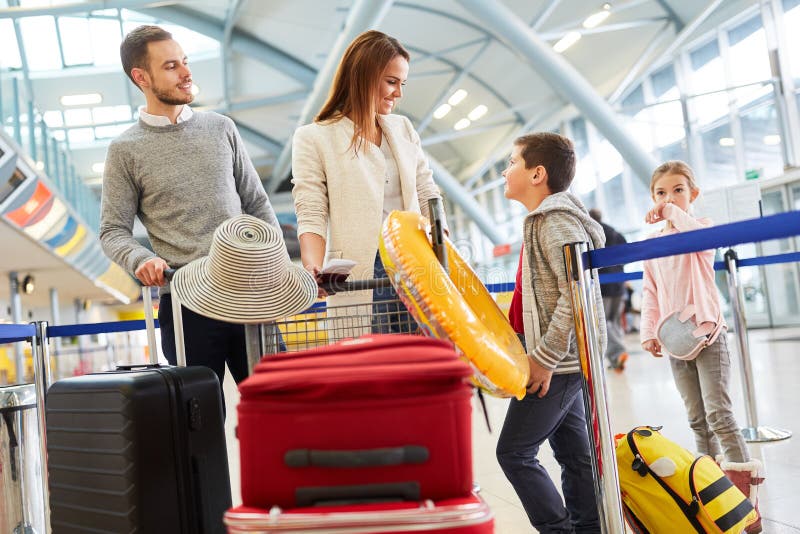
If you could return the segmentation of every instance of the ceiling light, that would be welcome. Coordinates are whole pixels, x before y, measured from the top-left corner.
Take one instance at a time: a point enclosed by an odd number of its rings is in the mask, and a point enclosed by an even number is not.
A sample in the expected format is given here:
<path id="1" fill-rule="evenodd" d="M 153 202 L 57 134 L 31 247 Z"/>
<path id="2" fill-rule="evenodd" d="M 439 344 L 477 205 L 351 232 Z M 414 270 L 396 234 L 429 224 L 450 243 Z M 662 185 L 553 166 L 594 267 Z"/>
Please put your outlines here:
<path id="1" fill-rule="evenodd" d="M 471 123 L 471 121 L 467 118 L 463 118 L 461 119 L 455 123 L 454 128 L 456 130 L 462 130 L 468 127 Z"/>
<path id="2" fill-rule="evenodd" d="M 765 135 L 763 138 L 763 143 L 766 145 L 776 145 L 780 144 L 781 140 L 781 136 L 777 134 L 768 134 L 770 135 Z"/>
<path id="3" fill-rule="evenodd" d="M 731 147 L 735 145 L 735 141 L 733 138 L 729 137 L 721 137 L 718 142 L 720 146 L 725 147 Z"/>
<path id="4" fill-rule="evenodd" d="M 99 163 L 94 163 L 91 168 L 94 173 L 101 174 L 104 172 L 104 162 L 97 162 Z"/>
<path id="5" fill-rule="evenodd" d="M 35 166 L 37 170 L 44 170 L 44 168 L 45 166 L 43 161 L 36 161 Z"/>
<path id="6" fill-rule="evenodd" d="M 608 18 L 610 14 L 610 4 L 604 4 L 601 11 L 596 12 L 585 19 L 583 23 L 583 27 L 589 29 L 594 28 L 600 24 Z"/>
<path id="7" fill-rule="evenodd" d="M 565 51 L 574 44 L 581 38 L 581 34 L 576 31 L 570 31 L 561 38 L 553 47 L 556 52 L 561 53 Z"/>
<path id="8" fill-rule="evenodd" d="M 193 96 L 197 96 L 199 94 L 200 90 L 200 89 L 196 84 L 192 84 L 191 91 L 191 93 Z"/>
<path id="9" fill-rule="evenodd" d="M 467 90 L 459 89 L 453 93 L 448 100 L 448 105 L 455 106 L 459 104 L 467 95 Z"/>
<path id="10" fill-rule="evenodd" d="M 468 117 L 471 121 L 475 121 L 485 115 L 488 110 L 487 106 L 481 104 L 476 107 L 471 111 L 469 112 Z"/>
<path id="11" fill-rule="evenodd" d="M 445 103 L 440 106 L 435 110 L 433 114 L 434 118 L 438 119 L 442 119 L 444 117 L 450 112 L 452 108 L 449 104 Z"/>
<path id="12" fill-rule="evenodd" d="M 32 275 L 28 274 L 23 280 L 21 285 L 21 289 L 24 294 L 28 295 L 32 294 L 35 289 L 35 281 Z"/>
<path id="13" fill-rule="evenodd" d="M 100 104 L 102 101 L 102 95 L 98 93 L 91 93 L 87 94 L 65 95 L 60 98 L 60 101 L 63 106 L 82 106 Z"/>

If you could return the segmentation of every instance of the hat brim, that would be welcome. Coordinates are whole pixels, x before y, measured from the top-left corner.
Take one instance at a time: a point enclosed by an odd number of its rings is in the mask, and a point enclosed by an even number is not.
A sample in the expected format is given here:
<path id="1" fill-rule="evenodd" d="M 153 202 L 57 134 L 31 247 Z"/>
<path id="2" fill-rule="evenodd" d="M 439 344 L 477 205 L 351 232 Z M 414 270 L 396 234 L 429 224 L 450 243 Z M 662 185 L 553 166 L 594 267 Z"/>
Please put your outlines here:
<path id="1" fill-rule="evenodd" d="M 232 289 L 224 289 L 217 287 L 212 283 L 208 274 L 208 256 L 193 261 L 177 270 L 171 282 L 171 292 L 189 309 L 203 316 L 227 322 L 242 324 L 251 324 L 269 322 L 296 314 L 310 307 L 316 299 L 318 292 L 318 286 L 313 276 L 301 267 L 289 264 L 283 279 L 270 291 L 258 291 L 244 283 Z"/>

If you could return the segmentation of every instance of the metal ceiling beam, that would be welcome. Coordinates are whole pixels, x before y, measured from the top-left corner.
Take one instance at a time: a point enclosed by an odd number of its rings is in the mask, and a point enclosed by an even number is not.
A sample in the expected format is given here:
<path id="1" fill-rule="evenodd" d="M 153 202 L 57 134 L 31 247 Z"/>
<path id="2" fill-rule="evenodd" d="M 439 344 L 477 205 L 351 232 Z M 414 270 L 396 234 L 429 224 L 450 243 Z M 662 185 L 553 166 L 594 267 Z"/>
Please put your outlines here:
<path id="1" fill-rule="evenodd" d="M 481 57 L 492 41 L 492 37 L 487 37 L 484 41 L 482 45 L 470 59 L 451 80 L 447 87 L 438 95 L 430 109 L 417 126 L 417 132 L 421 135 L 428 126 L 433 118 L 433 114 L 437 108 L 447 101 L 448 97 L 453 91 L 471 71 L 477 60 Z"/>
<path id="2" fill-rule="evenodd" d="M 23 38 L 19 22 L 18 20 L 13 20 L 13 25 L 20 58 L 23 81 L 28 102 L 33 102 L 34 98 L 33 88 L 30 77 L 30 71 L 27 59 L 27 55 Z M 10 6 L 14 6 L 7 9 L 19 9 L 19 0 L 9 0 L 8 2 Z M 32 128 L 33 122 L 33 117 L 28 117 L 29 124 Z"/>
<path id="3" fill-rule="evenodd" d="M 313 84 L 316 74 L 315 69 L 280 49 L 240 30 L 233 29 L 231 33 L 231 49 L 260 61 L 296 80 L 305 86 L 309 87 Z M 224 38 L 224 24 L 217 19 L 181 6 L 166 6 L 155 9 L 145 8 L 135 10 L 157 19 L 166 20 L 220 41 Z"/>
<path id="4" fill-rule="evenodd" d="M 240 133 L 244 139 L 274 154 L 279 152 L 281 148 L 281 144 L 277 141 L 234 119 L 233 119 Z"/>
<path id="5" fill-rule="evenodd" d="M 133 0 L 101 1 L 77 2 L 52 6 L 18 7 L 0 8 L 0 19 L 10 18 L 15 19 L 27 17 L 50 15 L 55 16 L 88 13 L 95 10 L 118 9 L 130 9 L 137 10 L 144 7 L 156 7 L 174 4 L 179 2 L 171 1 Z"/>
<path id="6" fill-rule="evenodd" d="M 308 124 L 324 104 L 329 92 L 339 62 L 350 43 L 361 33 L 372 28 L 376 28 L 387 14 L 394 0 L 355 0 L 348 13 L 345 23 L 328 55 L 324 65 L 317 73 L 311 93 L 306 101 L 297 123 L 297 127 Z M 289 175 L 291 166 L 291 135 L 285 144 L 276 164 L 270 181 L 268 185 L 268 193 L 275 192 L 284 179 Z"/>
<path id="7" fill-rule="evenodd" d="M 232 32 L 239 18 L 242 9 L 247 0 L 231 0 L 225 16 L 223 31 L 223 36 L 220 42 L 221 47 L 222 63 L 221 67 L 223 76 L 222 87 L 223 85 L 223 105 L 227 109 L 230 103 L 232 88 L 232 66 L 230 44 Z"/>
<path id="8" fill-rule="evenodd" d="M 488 26 L 498 40 L 502 40 L 521 53 L 550 86 L 557 92 L 571 101 L 615 147 L 640 179 L 649 184 L 649 178 L 657 163 L 622 127 L 618 118 L 607 102 L 600 97 L 595 90 L 578 71 L 561 56 L 556 53 L 533 32 L 521 19 L 502 3 L 496 0 L 457 0 Z"/>
<path id="9" fill-rule="evenodd" d="M 421 140 L 422 146 L 429 146 L 450 141 L 461 138 L 479 134 L 502 126 L 517 125 L 518 123 L 514 120 L 504 120 L 482 124 L 477 127 L 471 127 L 461 130 L 447 130 L 427 137 Z"/>
<path id="10" fill-rule="evenodd" d="M 671 33 L 667 31 L 669 24 L 668 22 L 662 26 L 630 69 L 623 79 L 609 97 L 608 100 L 611 104 L 615 104 L 619 100 L 622 93 L 631 84 L 632 80 L 637 78 L 646 62 L 652 54 L 667 38 L 671 37 Z"/>
<path id="11" fill-rule="evenodd" d="M 685 21 L 680 17 L 667 0 L 655 0 L 662 8 L 673 22 L 675 24 L 676 30 L 679 33 L 685 26 Z"/>
<path id="12" fill-rule="evenodd" d="M 501 244 L 507 241 L 505 237 L 498 232 L 496 223 L 493 219 L 479 203 L 465 190 L 461 184 L 445 167 L 432 157 L 429 157 L 429 163 L 434 175 L 435 181 L 446 195 L 457 204 L 467 213 L 481 230 L 489 239 L 495 245 Z"/>
<path id="13" fill-rule="evenodd" d="M 456 45 L 445 48 L 434 52 L 430 52 L 415 58 L 412 58 L 411 64 L 415 66 L 424 61 L 431 59 L 441 59 L 444 55 L 470 47 L 484 42 L 490 36 L 486 36 L 475 39 Z"/>
<path id="14" fill-rule="evenodd" d="M 671 21 L 670 17 L 653 17 L 609 24 L 602 24 L 593 28 L 584 28 L 581 24 L 575 27 L 539 33 L 539 37 L 545 40 L 555 40 L 559 39 L 570 32 L 577 32 L 583 35 L 601 34 L 638 28 L 666 21 Z"/>
<path id="15" fill-rule="evenodd" d="M 530 24 L 531 28 L 535 31 L 539 30 L 543 24 L 557 8 L 561 1 L 562 0 L 554 0 L 549 2 L 545 2 L 545 4 L 542 8 L 534 17 Z"/>

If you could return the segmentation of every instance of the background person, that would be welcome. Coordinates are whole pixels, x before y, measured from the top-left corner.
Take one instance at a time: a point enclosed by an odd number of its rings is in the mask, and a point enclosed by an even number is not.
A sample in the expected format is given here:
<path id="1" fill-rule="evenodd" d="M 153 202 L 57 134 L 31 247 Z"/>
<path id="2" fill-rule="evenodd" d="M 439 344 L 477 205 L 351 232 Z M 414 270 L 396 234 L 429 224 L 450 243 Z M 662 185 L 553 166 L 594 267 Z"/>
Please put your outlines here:
<path id="1" fill-rule="evenodd" d="M 225 220 L 243 213 L 255 216 L 279 228 L 276 216 L 232 119 L 212 112 L 193 112 L 188 104 L 192 102 L 192 76 L 186 55 L 170 33 L 156 26 L 140 26 L 129 33 L 122 42 L 120 52 L 123 70 L 144 94 L 147 104 L 139 110 L 139 121 L 114 140 L 108 150 L 103 177 L 100 237 L 103 250 L 111 259 L 136 276 L 145 286 L 160 286 L 159 318 L 163 351 L 170 364 L 176 364 L 171 298 L 163 273 L 167 267 L 178 268 L 208 253 L 214 231 Z M 241 382 L 248 374 L 243 326 L 203 317 L 183 307 L 182 312 L 188 365 L 203 365 L 213 369 L 222 383 L 226 361 L 234 380 Z M 155 253 L 133 239 L 132 230 L 136 215 L 142 221 Z"/>
<path id="2" fill-rule="evenodd" d="M 409 54 L 396 39 L 378 31 L 370 30 L 356 37 L 346 50 L 337 68 L 328 99 L 313 122 L 297 129 L 294 133 L 292 151 L 293 196 L 297 217 L 302 263 L 310 271 L 317 276 L 326 258 L 344 258 L 357 262 L 350 276 L 354 280 L 386 277 L 378 252 L 378 243 L 382 222 L 392 210 L 413 211 L 428 215 L 428 199 L 441 198 L 416 131 L 406 117 L 392 113 L 403 92 L 409 69 Z M 406 332 L 411 330 L 412 320 L 403 306 L 394 303 L 374 306 L 372 329 L 378 332 Z M 362 294 L 336 295 L 328 300 L 329 305 L 362 304 L 369 295 Z M 393 289 L 373 291 L 373 301 L 396 300 L 397 296 Z"/>
<path id="3" fill-rule="evenodd" d="M 605 354 L 611 368 L 619 372 L 623 371 L 628 358 L 628 354 L 624 345 L 624 333 L 621 320 L 624 311 L 626 291 L 624 282 L 601 283 L 606 324 L 608 345 Z M 627 243 L 626 239 L 612 227 L 602 221 L 602 212 L 596 208 L 592 208 L 588 211 L 592 218 L 601 225 L 606 237 L 606 247 L 618 245 Z M 624 265 L 617 265 L 599 269 L 599 274 L 610 273 L 619 273 L 624 272 Z"/>

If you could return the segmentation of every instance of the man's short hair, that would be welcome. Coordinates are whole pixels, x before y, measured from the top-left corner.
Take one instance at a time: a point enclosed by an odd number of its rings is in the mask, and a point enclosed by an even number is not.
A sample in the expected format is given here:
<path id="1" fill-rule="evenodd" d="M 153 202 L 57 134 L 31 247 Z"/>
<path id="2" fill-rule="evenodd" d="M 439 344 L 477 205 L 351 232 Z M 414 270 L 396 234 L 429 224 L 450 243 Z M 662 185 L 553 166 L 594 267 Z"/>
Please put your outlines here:
<path id="1" fill-rule="evenodd" d="M 127 34 L 120 46 L 120 54 L 123 70 L 133 83 L 138 87 L 132 75 L 132 69 L 137 68 L 148 69 L 148 44 L 151 42 L 163 41 L 172 39 L 171 33 L 157 26 L 151 25 L 143 25 L 136 28 Z"/>
<path id="2" fill-rule="evenodd" d="M 541 165 L 546 169 L 548 177 L 548 187 L 552 193 L 562 192 L 568 189 L 575 175 L 576 163 L 576 157 L 572 141 L 566 137 L 555 133 L 547 132 L 540 132 L 521 136 L 515 140 L 514 144 L 521 147 L 521 154 L 528 169 Z"/>

